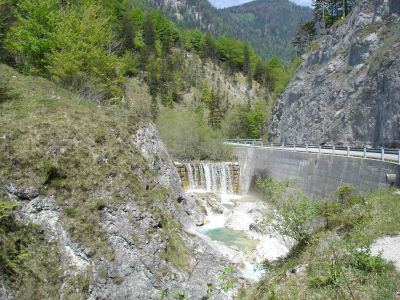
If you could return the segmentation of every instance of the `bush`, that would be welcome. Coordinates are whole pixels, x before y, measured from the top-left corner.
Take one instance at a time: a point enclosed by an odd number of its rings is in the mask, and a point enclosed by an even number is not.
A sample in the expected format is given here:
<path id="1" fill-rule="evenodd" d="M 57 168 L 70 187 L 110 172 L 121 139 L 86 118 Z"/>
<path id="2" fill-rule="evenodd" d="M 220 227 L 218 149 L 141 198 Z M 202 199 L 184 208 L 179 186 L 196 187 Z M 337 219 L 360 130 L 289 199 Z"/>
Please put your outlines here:
<path id="1" fill-rule="evenodd" d="M 98 144 L 102 144 L 106 139 L 106 130 L 103 128 L 98 128 L 95 133 L 95 142 Z"/>
<path id="2" fill-rule="evenodd" d="M 378 256 L 371 256 L 371 250 L 368 246 L 367 248 L 356 249 L 352 249 L 348 261 L 348 265 L 366 273 L 373 273 L 380 274 L 389 267 L 387 265 L 381 256 L 381 252 Z"/>
<path id="3" fill-rule="evenodd" d="M 133 54 L 129 52 L 125 52 L 123 56 L 121 58 L 121 70 L 123 74 L 124 75 L 130 77 L 137 75 L 138 71 L 138 63 L 137 58 L 132 55 Z"/>
<path id="4" fill-rule="evenodd" d="M 60 170 L 57 163 L 54 162 L 50 160 L 46 160 L 43 164 L 43 175 L 45 179 L 44 183 L 49 183 L 53 180 L 55 179 L 62 178 L 63 177 L 60 172 Z"/>
<path id="5" fill-rule="evenodd" d="M 275 203 L 276 212 L 272 211 L 267 212 L 263 219 L 264 226 L 268 227 L 282 235 L 290 237 L 297 241 L 301 245 L 307 243 L 312 234 L 315 232 L 317 226 L 315 222 L 319 216 L 318 211 L 318 206 L 317 202 L 307 197 L 305 194 L 298 190 L 294 190 L 289 192 L 286 196 L 281 198 L 278 202 Z"/>
<path id="6" fill-rule="evenodd" d="M 260 101 L 255 103 L 250 107 L 246 104 L 242 104 L 236 105 L 232 110 L 228 111 L 222 123 L 222 130 L 225 136 L 229 138 L 253 138 L 257 139 L 265 136 L 267 132 L 267 118 L 268 120 L 267 111 L 267 107 L 265 101 Z"/>
<path id="7" fill-rule="evenodd" d="M 335 193 L 336 196 L 340 202 L 348 202 L 350 196 L 354 193 L 354 188 L 351 186 L 347 185 L 343 185 L 339 187 L 338 187 Z"/>

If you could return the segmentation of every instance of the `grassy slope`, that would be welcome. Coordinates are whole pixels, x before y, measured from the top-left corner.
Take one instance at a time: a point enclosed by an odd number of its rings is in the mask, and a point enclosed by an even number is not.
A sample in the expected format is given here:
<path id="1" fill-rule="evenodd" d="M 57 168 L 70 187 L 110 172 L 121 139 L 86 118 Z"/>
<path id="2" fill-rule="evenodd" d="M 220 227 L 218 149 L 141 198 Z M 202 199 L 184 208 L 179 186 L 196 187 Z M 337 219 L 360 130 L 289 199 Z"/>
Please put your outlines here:
<path id="1" fill-rule="evenodd" d="M 160 212 L 168 192 L 155 184 L 155 171 L 151 170 L 137 148 L 130 141 L 131 135 L 135 133 L 139 126 L 144 125 L 148 120 L 139 117 L 130 110 L 114 106 L 106 107 L 83 101 L 75 95 L 44 79 L 21 75 L 8 66 L 0 65 L 0 82 L 5 82 L 13 97 L 5 101 L 0 101 L 0 184 L 13 183 L 19 186 L 34 186 L 42 196 L 55 195 L 57 202 L 63 210 L 62 221 L 72 239 L 89 250 L 92 258 L 103 257 L 112 261 L 114 254 L 100 225 L 103 207 L 133 200 L 142 207 L 161 217 Z M 28 259 L 23 267 L 28 273 L 11 274 L 7 283 L 13 290 L 19 290 L 19 299 L 29 298 L 29 292 L 36 289 L 48 290 L 50 284 L 54 286 L 53 294 L 40 294 L 40 298 L 52 298 L 59 288 L 53 281 L 61 282 L 57 274 L 59 266 L 57 252 L 53 256 L 36 256 Z M 177 226 L 171 228 L 166 226 L 164 234 L 166 239 L 174 234 L 175 240 L 166 248 L 165 258 L 180 267 L 186 266 L 187 250 L 177 234 Z M 27 274 L 32 271 L 30 265 L 36 261 L 43 261 L 44 265 L 37 267 L 37 273 L 46 278 L 31 289 L 25 282 L 28 278 Z M 88 283 L 82 278 L 72 284 L 84 290 Z M 170 249 L 182 250 L 179 261 L 176 260 L 176 254 L 170 255 Z M 131 170 L 139 170 L 140 176 L 135 176 Z M 163 212 L 163 219 L 168 220 L 169 216 Z M 8 237 L 13 244 L 13 237 L 9 233 Z M 52 281 L 45 274 L 51 275 Z M 28 253 L 31 246 L 27 245 Z M 0 196 L 5 198 L 5 193 Z M 83 281 L 85 287 L 81 287 Z"/>
<path id="2" fill-rule="evenodd" d="M 382 189 L 365 196 L 365 204 L 355 206 L 334 217 L 338 225 L 328 231 L 324 231 L 317 234 L 310 243 L 300 254 L 288 259 L 280 265 L 272 268 L 268 273 L 268 275 L 249 291 L 243 291 L 243 299 L 396 299 L 395 293 L 400 289 L 400 275 L 391 264 L 384 263 L 381 259 L 355 255 L 355 250 L 370 245 L 377 237 L 400 234 L 400 195 L 395 195 L 393 189 Z M 286 272 L 301 264 L 308 264 L 307 271 L 303 274 L 295 276 L 287 276 Z M 337 229 L 346 232 L 338 238 Z"/>

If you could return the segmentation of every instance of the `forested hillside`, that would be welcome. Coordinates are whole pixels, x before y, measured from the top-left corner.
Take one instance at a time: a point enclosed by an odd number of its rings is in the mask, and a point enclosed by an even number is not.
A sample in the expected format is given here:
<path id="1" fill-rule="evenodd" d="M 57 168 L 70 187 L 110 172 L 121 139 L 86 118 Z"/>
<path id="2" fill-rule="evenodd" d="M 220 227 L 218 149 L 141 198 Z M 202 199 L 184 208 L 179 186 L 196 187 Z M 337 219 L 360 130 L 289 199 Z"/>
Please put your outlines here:
<path id="1" fill-rule="evenodd" d="M 294 54 L 292 42 L 300 24 L 311 20 L 312 16 L 312 10 L 307 7 L 302 7 L 286 0 L 257 0 L 242 5 L 226 9 L 221 12 L 228 15 L 233 21 L 229 24 L 227 18 L 224 20 L 230 29 L 226 34 L 233 35 L 242 40 L 247 41 L 260 53 L 266 57 L 275 54 L 285 59 L 292 58 Z"/>
<path id="2" fill-rule="evenodd" d="M 187 28 L 197 28 L 205 32 L 209 32 L 214 36 L 218 37 L 223 35 L 249 42 L 256 51 L 264 58 L 268 58 L 275 54 L 281 58 L 288 61 L 294 57 L 294 51 L 291 43 L 301 22 L 309 21 L 312 17 L 312 11 L 310 8 L 298 6 L 286 0 L 269 0 L 255 1 L 235 7 L 222 10 L 215 9 L 207 0 L 174 0 L 170 1 L 164 0 L 153 0 L 147 1 L 135 0 L 145 6 L 159 9 L 165 14 L 171 17 L 181 26 Z"/>
<path id="3" fill-rule="evenodd" d="M 273 101 L 288 83 L 292 70 L 276 57 L 266 61 L 244 42 L 226 37 L 215 38 L 196 29 L 181 29 L 157 11 L 127 1 L 88 1 L 68 5 L 56 0 L 30 0 L 13 2 L 2 0 L 1 46 L 2 61 L 16 67 L 21 73 L 44 76 L 71 90 L 77 91 L 86 99 L 105 104 L 125 105 L 135 92 L 130 86 L 130 78 L 139 78 L 140 83 L 147 86 L 151 103 L 138 103 L 131 108 L 141 114 L 150 114 L 155 121 L 165 108 L 182 108 L 184 113 L 196 113 L 197 123 L 215 138 L 232 137 L 259 137 L 266 134 L 268 114 Z"/>

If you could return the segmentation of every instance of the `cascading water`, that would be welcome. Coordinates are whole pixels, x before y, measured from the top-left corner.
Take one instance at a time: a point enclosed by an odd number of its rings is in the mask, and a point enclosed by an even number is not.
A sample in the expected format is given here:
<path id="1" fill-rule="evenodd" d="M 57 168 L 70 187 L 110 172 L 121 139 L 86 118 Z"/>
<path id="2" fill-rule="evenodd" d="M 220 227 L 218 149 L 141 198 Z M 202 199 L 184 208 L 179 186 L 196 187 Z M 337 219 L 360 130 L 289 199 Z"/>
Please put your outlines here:
<path id="1" fill-rule="evenodd" d="M 187 171 L 190 190 L 205 190 L 208 192 L 212 192 L 224 195 L 233 193 L 233 185 L 230 164 L 225 162 L 219 163 L 186 163 L 185 166 Z"/>
<path id="2" fill-rule="evenodd" d="M 264 211 L 264 204 L 256 199 L 246 196 L 233 195 L 238 189 L 237 184 L 239 169 L 239 164 L 232 162 L 192 162 L 178 165 L 180 175 L 188 189 L 188 193 L 195 201 L 203 218 L 196 231 L 200 237 L 206 238 L 207 242 L 213 243 L 213 247 L 239 268 L 242 273 L 243 277 L 251 281 L 258 281 L 264 273 L 263 269 L 258 267 L 260 263 L 266 259 L 271 260 L 290 250 L 275 237 L 265 236 L 261 233 L 253 231 L 251 225 L 257 223 Z"/>

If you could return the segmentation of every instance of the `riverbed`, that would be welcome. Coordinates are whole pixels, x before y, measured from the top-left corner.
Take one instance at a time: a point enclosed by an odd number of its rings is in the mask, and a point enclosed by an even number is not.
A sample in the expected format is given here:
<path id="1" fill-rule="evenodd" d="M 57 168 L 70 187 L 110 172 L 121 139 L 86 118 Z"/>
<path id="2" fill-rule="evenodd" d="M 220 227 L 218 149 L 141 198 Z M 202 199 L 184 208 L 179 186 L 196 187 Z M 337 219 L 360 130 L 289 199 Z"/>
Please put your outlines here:
<path id="1" fill-rule="evenodd" d="M 200 236 L 208 238 L 216 249 L 238 267 L 241 272 L 243 277 L 251 282 L 256 282 L 265 274 L 266 270 L 262 267 L 262 263 L 266 260 L 272 261 L 287 254 L 289 250 L 288 241 L 276 235 L 264 231 L 260 225 L 265 211 L 267 207 L 262 201 L 256 198 L 248 196 L 230 195 L 231 194 L 220 195 L 209 193 L 199 190 L 188 192 L 191 196 L 201 200 L 206 211 L 204 219 L 204 225 L 198 227 L 197 231 Z M 215 201 L 220 205 L 218 209 L 215 209 Z M 212 199 L 212 207 L 207 203 Z"/>

